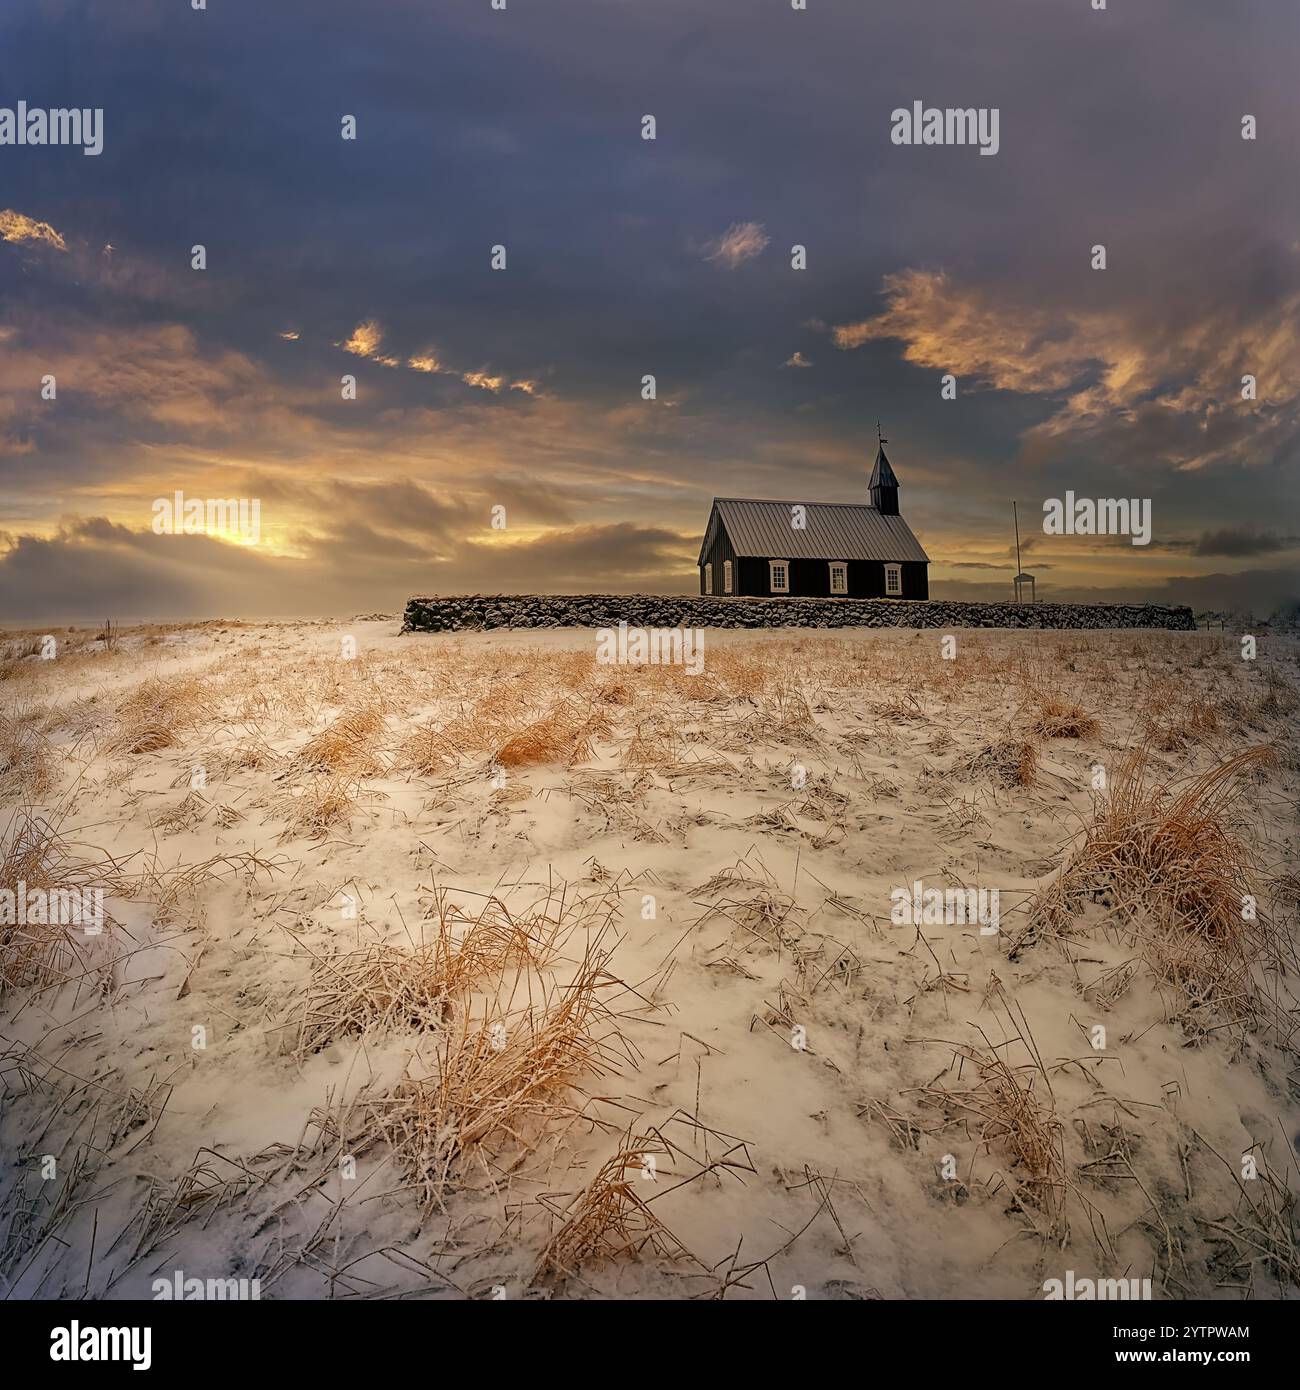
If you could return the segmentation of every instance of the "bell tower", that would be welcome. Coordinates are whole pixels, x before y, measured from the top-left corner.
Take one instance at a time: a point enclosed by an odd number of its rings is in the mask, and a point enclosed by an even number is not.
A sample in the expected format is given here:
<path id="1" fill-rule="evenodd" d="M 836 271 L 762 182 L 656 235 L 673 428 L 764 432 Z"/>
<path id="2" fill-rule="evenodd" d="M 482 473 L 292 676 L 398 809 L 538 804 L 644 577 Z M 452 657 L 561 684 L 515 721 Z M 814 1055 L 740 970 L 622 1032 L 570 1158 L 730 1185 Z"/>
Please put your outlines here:
<path id="1" fill-rule="evenodd" d="M 868 485 L 871 505 L 883 515 L 899 515 L 898 492 L 898 481 L 890 463 L 884 452 L 883 445 L 887 441 L 881 434 L 878 421 L 878 451 Z"/>

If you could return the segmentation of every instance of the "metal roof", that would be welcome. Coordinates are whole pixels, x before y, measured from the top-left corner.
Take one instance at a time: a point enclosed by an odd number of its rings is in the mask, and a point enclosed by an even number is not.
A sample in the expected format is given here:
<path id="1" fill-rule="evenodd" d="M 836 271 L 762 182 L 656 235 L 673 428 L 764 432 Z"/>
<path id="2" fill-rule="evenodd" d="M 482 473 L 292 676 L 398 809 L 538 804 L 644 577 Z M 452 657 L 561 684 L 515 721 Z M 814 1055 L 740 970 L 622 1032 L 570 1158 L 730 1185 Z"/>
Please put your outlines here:
<path id="1" fill-rule="evenodd" d="M 714 498 L 713 506 L 738 557 L 929 562 L 928 557 L 901 516 L 885 515 L 867 503 L 800 503 L 775 500 Z M 805 508 L 806 528 L 797 530 L 791 525 L 794 505 Z M 700 564 L 713 529 L 712 515 L 701 550 Z"/>

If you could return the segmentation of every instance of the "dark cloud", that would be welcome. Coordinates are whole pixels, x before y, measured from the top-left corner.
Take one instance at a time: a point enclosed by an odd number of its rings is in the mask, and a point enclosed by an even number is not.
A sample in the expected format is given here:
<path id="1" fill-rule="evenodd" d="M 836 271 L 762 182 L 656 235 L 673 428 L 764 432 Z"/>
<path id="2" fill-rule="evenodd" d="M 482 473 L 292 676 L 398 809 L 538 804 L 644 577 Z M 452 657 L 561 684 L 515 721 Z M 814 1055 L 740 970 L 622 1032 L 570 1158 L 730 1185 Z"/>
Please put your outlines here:
<path id="1" fill-rule="evenodd" d="M 345 616 L 364 609 L 396 612 L 416 593 L 535 591 L 692 592 L 695 584 L 693 540 L 666 530 L 625 524 L 553 530 L 538 538 L 496 545 L 464 540 L 445 550 L 414 539 L 401 540 L 355 519 L 340 521 L 332 532 L 296 532 L 293 559 L 199 535 L 160 536 L 127 528 L 101 517 L 69 520 L 51 537 L 5 536 L 0 556 L 0 619 L 4 622 L 169 619 L 187 616 Z"/>
<path id="2" fill-rule="evenodd" d="M 940 560 L 937 563 L 940 568 L 974 569 L 996 571 L 1011 575 L 1015 573 L 1016 568 L 1014 563 L 1009 564 L 983 561 Z M 1054 568 L 1052 564 L 1036 561 L 1033 567 L 1035 573 L 1048 571 Z"/>
<path id="3" fill-rule="evenodd" d="M 1247 557 L 1282 551 L 1300 549 L 1300 536 L 1283 534 L 1275 532 L 1256 532 L 1243 529 L 1226 528 L 1203 533 L 1191 546 L 1192 553 L 1199 556 Z"/>

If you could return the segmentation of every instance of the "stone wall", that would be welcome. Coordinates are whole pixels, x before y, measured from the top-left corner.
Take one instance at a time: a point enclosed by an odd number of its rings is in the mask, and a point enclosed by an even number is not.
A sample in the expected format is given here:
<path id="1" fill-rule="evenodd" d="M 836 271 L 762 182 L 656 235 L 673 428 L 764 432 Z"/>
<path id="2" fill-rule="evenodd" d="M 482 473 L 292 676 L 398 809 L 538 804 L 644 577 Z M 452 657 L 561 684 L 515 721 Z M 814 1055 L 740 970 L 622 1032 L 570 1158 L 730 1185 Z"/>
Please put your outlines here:
<path id="1" fill-rule="evenodd" d="M 759 598 L 593 594 L 589 595 L 479 595 L 411 598 L 406 607 L 403 630 L 454 631 L 493 628 L 616 627 L 620 620 L 637 627 L 802 628 L 863 627 L 953 628 L 968 627 L 1082 629 L 1115 628 L 1195 629 L 1192 609 L 1184 606 L 1097 604 L 1021 604 L 810 598 Z"/>

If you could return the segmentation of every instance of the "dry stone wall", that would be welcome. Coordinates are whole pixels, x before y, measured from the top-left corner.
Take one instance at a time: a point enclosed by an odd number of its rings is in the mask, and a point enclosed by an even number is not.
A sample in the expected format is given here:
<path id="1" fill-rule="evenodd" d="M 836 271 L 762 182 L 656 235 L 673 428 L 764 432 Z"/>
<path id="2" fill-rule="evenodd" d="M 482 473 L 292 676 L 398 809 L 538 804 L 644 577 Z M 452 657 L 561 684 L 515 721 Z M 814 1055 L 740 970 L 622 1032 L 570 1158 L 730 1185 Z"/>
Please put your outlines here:
<path id="1" fill-rule="evenodd" d="M 1192 608 L 1184 606 L 1037 603 L 1015 604 L 871 599 L 765 598 L 591 594 L 587 595 L 479 595 L 411 598 L 405 610 L 404 631 L 457 631 L 493 628 L 614 628 L 622 621 L 633 627 L 750 628 L 785 627 L 1027 628 L 1054 629 L 1140 628 L 1195 630 Z"/>

